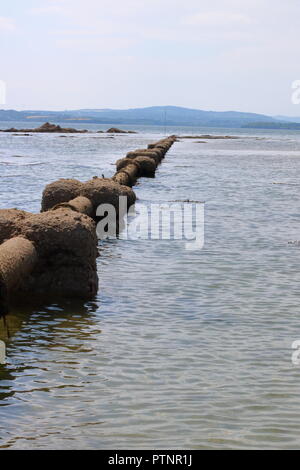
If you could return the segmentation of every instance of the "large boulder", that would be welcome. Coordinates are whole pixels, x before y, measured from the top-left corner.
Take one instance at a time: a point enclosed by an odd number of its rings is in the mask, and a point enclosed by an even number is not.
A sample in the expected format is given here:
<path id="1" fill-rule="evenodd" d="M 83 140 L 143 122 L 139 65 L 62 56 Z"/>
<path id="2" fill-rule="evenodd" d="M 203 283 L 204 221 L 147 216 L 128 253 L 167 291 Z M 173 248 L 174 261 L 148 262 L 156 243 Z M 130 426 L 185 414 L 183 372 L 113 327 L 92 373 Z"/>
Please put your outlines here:
<path id="1" fill-rule="evenodd" d="M 127 199 L 128 206 L 133 205 L 136 199 L 135 194 L 132 189 L 126 186 L 121 185 L 111 179 L 105 178 L 98 178 L 96 177 L 83 184 L 81 191 L 81 194 L 91 200 L 95 211 L 99 205 L 108 203 L 113 205 L 118 212 L 119 206 L 119 200 L 120 196 L 125 196 Z"/>
<path id="2" fill-rule="evenodd" d="M 144 156 L 139 156 L 134 159 L 135 163 L 136 162 L 140 165 L 141 169 L 141 176 L 148 177 L 154 177 L 155 175 L 156 167 L 157 167 L 156 163 L 152 158 Z"/>
<path id="3" fill-rule="evenodd" d="M 79 181 L 74 179 L 61 179 L 51 183 L 46 186 L 43 192 L 42 199 L 42 211 L 46 211 L 50 209 L 59 203 L 68 202 L 73 199 L 80 195 L 83 184 Z"/>
<path id="4" fill-rule="evenodd" d="M 21 227 L 20 234 L 34 243 L 38 256 L 38 263 L 32 274 L 27 289 L 38 293 L 72 297 L 91 298 L 97 293 L 98 281 L 96 265 L 97 251 L 97 239 L 94 221 L 90 217 L 65 208 L 59 209 L 38 214 L 32 214 L 25 218 Z"/>
<path id="5" fill-rule="evenodd" d="M 98 286 L 98 281 L 96 265 L 96 259 L 98 255 L 95 223 L 90 217 L 67 208 L 62 207 L 52 211 L 34 214 L 13 210 L 0 211 L 0 230 L 4 229 L 5 235 L 9 240 L 0 245 L 0 253 L 2 252 L 1 276 L 6 286 L 18 288 L 14 295 L 15 297 L 19 291 L 36 295 L 50 296 L 90 298 L 96 294 Z M 27 246 L 23 239 L 31 242 L 36 254 L 34 270 L 27 276 L 23 276 L 24 269 L 30 266 L 30 245 Z M 8 245 L 9 249 L 19 250 L 20 261 L 16 252 L 10 264 L 5 261 L 7 257 L 6 244 L 14 239 L 16 244 Z M 22 284 L 18 281 L 15 286 L 11 282 L 13 270 L 22 277 Z"/>
<path id="6" fill-rule="evenodd" d="M 2 209 L 0 212 L 0 244 L 13 237 L 18 235 L 20 233 L 22 225 L 25 219 L 31 215 L 29 212 L 27 212 L 15 209 Z"/>

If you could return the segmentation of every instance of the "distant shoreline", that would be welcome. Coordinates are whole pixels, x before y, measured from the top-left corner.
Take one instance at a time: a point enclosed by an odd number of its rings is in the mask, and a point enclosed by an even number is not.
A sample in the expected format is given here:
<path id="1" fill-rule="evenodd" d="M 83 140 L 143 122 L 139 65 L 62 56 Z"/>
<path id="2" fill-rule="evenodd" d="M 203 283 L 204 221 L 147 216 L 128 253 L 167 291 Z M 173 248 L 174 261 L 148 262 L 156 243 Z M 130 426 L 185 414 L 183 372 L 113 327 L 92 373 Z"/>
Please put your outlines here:
<path id="1" fill-rule="evenodd" d="M 293 122 L 290 118 L 282 116 L 278 117 L 274 117 L 261 114 L 231 111 L 222 112 L 212 111 L 206 111 L 173 106 L 155 106 L 152 107 L 122 110 L 104 109 L 85 109 L 69 111 L 51 111 L 43 110 L 39 111 L 33 110 L 22 111 L 10 110 L 0 110 L 0 122 L 15 122 L 44 121 L 66 123 L 70 124 L 75 123 L 104 125 L 109 124 L 115 126 L 175 126 L 229 128 L 289 129 L 296 130 L 300 129 L 300 118 L 296 118 Z"/>
<path id="2" fill-rule="evenodd" d="M 255 129 L 279 129 L 296 130 L 300 130 L 300 123 L 295 123 L 281 122 L 275 123 L 277 122 L 266 122 L 262 123 L 250 123 L 246 125 L 242 126 L 242 128 Z"/>

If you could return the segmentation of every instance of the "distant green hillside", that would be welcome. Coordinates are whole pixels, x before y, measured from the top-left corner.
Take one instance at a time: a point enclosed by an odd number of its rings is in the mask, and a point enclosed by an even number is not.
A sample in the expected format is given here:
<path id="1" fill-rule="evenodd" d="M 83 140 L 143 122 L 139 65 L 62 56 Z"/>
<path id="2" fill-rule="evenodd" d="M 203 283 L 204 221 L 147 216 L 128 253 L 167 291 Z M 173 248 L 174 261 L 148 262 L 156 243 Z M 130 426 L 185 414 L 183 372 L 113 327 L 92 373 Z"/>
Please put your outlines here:
<path id="1" fill-rule="evenodd" d="M 207 111 L 186 108 L 173 106 L 157 106 L 153 107 L 141 108 L 123 110 L 101 109 L 85 109 L 70 111 L 36 111 L 32 110 L 28 111 L 0 110 L 0 121 L 44 121 L 73 123 L 80 122 L 84 123 L 109 124 L 151 125 L 186 126 L 209 127 L 244 127 L 250 123 L 273 122 L 278 122 L 271 117 L 259 114 L 230 111 L 223 112 Z"/>

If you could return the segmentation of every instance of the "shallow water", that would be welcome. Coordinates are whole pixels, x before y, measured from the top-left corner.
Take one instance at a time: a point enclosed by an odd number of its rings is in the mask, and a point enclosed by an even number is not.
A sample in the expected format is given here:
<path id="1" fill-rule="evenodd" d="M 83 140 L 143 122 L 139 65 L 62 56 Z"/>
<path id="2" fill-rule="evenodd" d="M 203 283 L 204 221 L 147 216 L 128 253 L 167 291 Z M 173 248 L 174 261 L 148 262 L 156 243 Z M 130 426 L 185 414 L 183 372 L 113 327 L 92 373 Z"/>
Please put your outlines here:
<path id="1" fill-rule="evenodd" d="M 142 179 L 135 189 L 141 203 L 189 200 L 205 201 L 205 244 L 203 250 L 187 251 L 183 240 L 119 240 L 100 243 L 101 256 L 98 261 L 100 288 L 96 299 L 83 305 L 69 304 L 17 308 L 8 318 L 9 338 L 1 325 L 0 336 L 7 344 L 7 364 L 0 367 L 0 448 L 25 449 L 73 449 L 178 448 L 193 449 L 300 448 L 300 367 L 291 364 L 292 342 L 300 338 L 299 289 L 299 246 L 288 242 L 300 240 L 300 219 L 298 205 L 300 162 L 300 138 L 298 134 L 276 131 L 169 128 L 168 134 L 208 133 L 240 135 L 238 140 L 212 140 L 202 144 L 189 140 L 176 143 L 168 153 L 155 179 Z M 113 137 L 90 134 L 62 138 L 57 135 L 14 136 L 0 133 L 0 208 L 13 207 L 39 212 L 42 189 L 46 184 L 60 177 L 72 177 L 85 180 L 95 175 L 111 176 L 115 168 L 111 165 L 129 150 L 142 147 L 163 136 L 160 129 L 143 127 L 140 134 Z"/>

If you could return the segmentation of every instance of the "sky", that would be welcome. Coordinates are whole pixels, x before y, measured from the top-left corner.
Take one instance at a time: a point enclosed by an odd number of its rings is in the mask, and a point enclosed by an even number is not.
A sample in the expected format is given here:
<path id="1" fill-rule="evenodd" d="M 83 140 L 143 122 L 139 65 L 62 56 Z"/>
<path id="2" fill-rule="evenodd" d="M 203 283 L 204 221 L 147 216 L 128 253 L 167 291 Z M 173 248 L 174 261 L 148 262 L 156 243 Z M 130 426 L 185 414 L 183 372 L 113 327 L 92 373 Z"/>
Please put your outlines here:
<path id="1" fill-rule="evenodd" d="M 292 104 L 292 82 L 300 79 L 300 0 L 295 0 L 55 0 L 0 0 L 0 80 L 6 81 L 6 105 L 0 105 L 3 109 L 40 109 L 54 110 L 92 108 L 108 108 L 123 109 L 137 107 L 174 105 L 198 109 L 222 111 L 231 110 L 277 115 L 300 116 L 300 104 Z"/>

